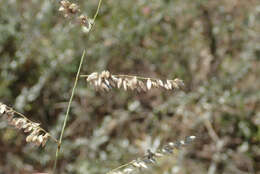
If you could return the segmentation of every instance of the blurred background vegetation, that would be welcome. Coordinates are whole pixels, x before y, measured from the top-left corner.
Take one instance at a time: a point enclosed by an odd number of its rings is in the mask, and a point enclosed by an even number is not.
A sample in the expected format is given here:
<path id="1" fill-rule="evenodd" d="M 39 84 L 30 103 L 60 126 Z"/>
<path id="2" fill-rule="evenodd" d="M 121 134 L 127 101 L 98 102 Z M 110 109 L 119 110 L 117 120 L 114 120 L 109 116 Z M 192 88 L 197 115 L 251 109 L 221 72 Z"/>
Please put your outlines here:
<path id="1" fill-rule="evenodd" d="M 58 11 L 58 1 L 50 0 L 0 0 L 0 101 L 13 107 L 35 121 L 42 122 L 42 126 L 58 138 L 60 132 L 72 86 L 83 49 L 87 49 L 87 56 L 81 73 L 86 74 L 107 69 L 116 74 L 131 74 L 159 78 L 172 79 L 176 77 L 183 79 L 186 85 L 185 91 L 176 93 L 154 90 L 145 94 L 115 90 L 109 93 L 98 93 L 82 79 L 77 89 L 64 139 L 58 166 L 59 173 L 84 174 L 88 173 L 97 174 L 104 173 L 145 153 L 148 148 L 154 149 L 165 142 L 177 140 L 189 135 L 195 135 L 199 137 L 195 143 L 161 162 L 146 173 L 179 174 L 215 174 L 219 173 L 232 174 L 260 173 L 260 19 L 260 0 L 104 0 L 94 28 L 90 35 L 83 34 L 80 28 L 65 19 Z M 26 143 L 24 134 L 7 125 L 6 121 L 0 119 L 0 174 L 13 174 L 51 171 L 57 145 L 50 141 L 44 149 Z M 98 0 L 79 1 L 72 1 L 78 3 L 87 16 L 94 16 Z"/>

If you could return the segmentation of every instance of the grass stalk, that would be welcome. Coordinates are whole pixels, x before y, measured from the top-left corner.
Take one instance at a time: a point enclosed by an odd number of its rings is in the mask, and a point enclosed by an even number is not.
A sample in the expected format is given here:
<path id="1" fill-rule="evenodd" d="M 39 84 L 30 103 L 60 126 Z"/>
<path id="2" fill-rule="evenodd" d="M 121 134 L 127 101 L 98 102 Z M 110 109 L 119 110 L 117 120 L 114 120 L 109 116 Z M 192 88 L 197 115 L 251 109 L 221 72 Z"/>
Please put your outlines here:
<path id="1" fill-rule="evenodd" d="M 77 73 L 72 91 L 68 105 L 65 117 L 63 124 L 62 130 L 60 136 L 56 152 L 55 160 L 53 169 L 53 173 L 55 173 L 56 168 L 60 150 L 61 148 L 62 140 L 66 126 L 69 115 L 70 110 L 72 101 L 75 93 L 75 89 L 76 89 L 80 73 L 81 68 L 85 57 L 85 50 L 84 50 L 81 58 Z"/>
<path id="2" fill-rule="evenodd" d="M 54 165 L 53 168 L 53 174 L 55 174 L 55 173 L 57 166 L 58 159 L 61 147 L 63 135 L 65 130 L 69 114 L 71 106 L 72 101 L 74 96 L 75 90 L 76 89 L 78 80 L 80 76 L 80 72 L 84 59 L 85 55 L 85 51 L 84 49 L 81 59 L 78 69 L 78 70 L 74 84 L 71 95 L 68 105 L 64 121 L 62 129 L 59 140 L 56 152 Z M 94 23 L 98 15 L 102 2 L 102 0 L 99 0 L 98 6 L 95 14 L 93 18 L 93 21 Z"/>
<path id="3" fill-rule="evenodd" d="M 96 12 L 94 16 L 93 21 L 95 21 L 95 20 L 98 15 L 102 2 L 102 0 L 99 0 L 98 6 Z"/>

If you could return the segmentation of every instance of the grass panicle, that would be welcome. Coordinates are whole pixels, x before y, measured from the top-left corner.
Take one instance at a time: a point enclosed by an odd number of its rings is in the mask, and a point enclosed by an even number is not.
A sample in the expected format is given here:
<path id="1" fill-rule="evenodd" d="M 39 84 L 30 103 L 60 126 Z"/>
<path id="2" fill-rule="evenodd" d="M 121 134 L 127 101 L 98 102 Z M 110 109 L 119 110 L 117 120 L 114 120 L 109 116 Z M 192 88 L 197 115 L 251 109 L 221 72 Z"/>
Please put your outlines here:
<path id="1" fill-rule="evenodd" d="M 58 142 L 57 139 L 50 135 L 50 133 L 49 133 L 40 127 L 40 123 L 37 123 L 32 121 L 22 114 L 14 110 L 6 105 L 2 103 L 0 103 L 0 116 L 1 116 L 6 120 L 8 121 L 8 124 L 13 126 L 17 129 L 22 130 L 26 133 L 28 133 L 26 140 L 27 143 L 32 143 L 35 145 L 44 147 L 49 138 L 53 139 L 56 143 Z"/>
<path id="2" fill-rule="evenodd" d="M 160 79 L 148 78 L 136 76 L 128 75 L 114 75 L 109 72 L 109 71 L 105 70 L 100 73 L 96 72 L 94 72 L 89 75 L 81 75 L 81 77 L 85 77 L 87 82 L 94 86 L 97 91 L 105 91 L 107 92 L 114 88 L 118 88 L 118 89 L 122 88 L 126 91 L 129 90 L 141 92 L 146 92 L 152 89 L 152 88 L 156 88 L 168 90 L 174 90 L 181 89 L 185 86 L 184 85 L 183 81 L 177 78 L 173 80 L 166 80 L 164 81 Z"/>
<path id="3" fill-rule="evenodd" d="M 175 149 L 179 149 L 193 142 L 196 138 L 196 136 L 188 136 L 183 140 L 174 142 L 170 142 L 163 146 L 159 149 L 154 152 L 148 149 L 147 152 L 147 154 L 140 158 L 134 160 L 126 164 L 120 166 L 114 169 L 107 173 L 108 174 L 132 174 L 138 171 L 143 169 L 147 169 L 157 162 L 158 159 L 168 155 L 172 155 Z"/>
<path id="4" fill-rule="evenodd" d="M 67 0 L 62 0 L 61 2 L 60 0 L 60 5 L 59 10 L 63 15 L 65 18 L 69 18 L 70 19 L 74 22 L 81 25 L 82 29 L 83 32 L 88 33 L 91 29 L 94 23 L 95 19 L 97 15 L 96 13 L 94 17 L 95 18 L 90 18 L 86 15 L 82 13 L 78 5 Z M 100 7 L 100 6 L 101 5 L 97 6 Z M 98 9 L 99 11 L 99 8 Z"/>

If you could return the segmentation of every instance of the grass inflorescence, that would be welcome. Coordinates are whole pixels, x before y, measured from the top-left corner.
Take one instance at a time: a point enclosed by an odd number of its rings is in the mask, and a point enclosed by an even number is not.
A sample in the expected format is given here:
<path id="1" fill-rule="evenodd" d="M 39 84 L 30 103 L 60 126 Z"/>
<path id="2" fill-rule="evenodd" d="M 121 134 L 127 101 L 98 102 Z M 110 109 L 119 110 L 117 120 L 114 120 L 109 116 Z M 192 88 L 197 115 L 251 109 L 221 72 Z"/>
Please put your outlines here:
<path id="1" fill-rule="evenodd" d="M 183 81 L 177 78 L 173 80 L 165 80 L 150 78 L 136 76 L 128 75 L 114 75 L 109 72 L 109 71 L 105 70 L 100 73 L 96 72 L 94 72 L 89 75 L 81 75 L 81 77 L 86 77 L 86 81 L 93 85 L 98 92 L 98 90 L 103 91 L 107 91 L 107 92 L 114 88 L 119 88 L 117 89 L 123 88 L 125 91 L 130 90 L 135 90 L 139 92 L 146 92 L 152 89 L 152 88 L 156 88 L 168 90 L 175 90 L 180 89 L 184 87 L 184 85 Z"/>
<path id="2" fill-rule="evenodd" d="M 50 133 L 49 133 L 42 128 L 40 127 L 40 123 L 37 123 L 32 121 L 22 114 L 14 110 L 6 105 L 2 103 L 0 103 L 0 116 L 1 116 L 6 120 L 8 121 L 8 124 L 13 126 L 17 129 L 22 130 L 26 133 L 28 133 L 26 140 L 27 143 L 32 143 L 38 146 L 40 146 L 44 147 L 49 138 L 53 139 L 56 142 L 58 142 L 57 139 L 50 135 Z"/>
<path id="3" fill-rule="evenodd" d="M 166 144 L 154 152 L 148 149 L 147 152 L 147 154 L 140 158 L 134 160 L 130 162 L 120 166 L 114 169 L 107 173 L 108 174 L 131 174 L 143 169 L 147 169 L 154 164 L 156 164 L 156 163 L 158 159 L 168 155 L 172 155 L 175 149 L 179 149 L 193 142 L 196 138 L 196 136 L 189 136 L 182 140 L 174 142 L 170 142 Z"/>
<path id="4" fill-rule="evenodd" d="M 35 144 L 35 145 L 44 147 L 48 140 L 51 139 L 57 143 L 57 147 L 55 159 L 53 167 L 53 172 L 55 174 L 63 138 L 63 137 L 70 111 L 72 102 L 78 82 L 80 76 L 81 77 L 85 78 L 88 83 L 95 87 L 96 91 L 105 91 L 107 92 L 114 88 L 140 92 L 147 92 L 155 88 L 171 91 L 179 90 L 184 88 L 184 82 L 178 78 L 172 79 L 166 79 L 164 80 L 148 77 L 121 74 L 115 75 L 106 70 L 100 72 L 94 72 L 88 75 L 80 75 L 81 68 L 85 57 L 85 50 L 84 50 L 81 58 L 68 104 L 60 135 L 58 140 L 49 133 L 40 127 L 40 123 L 33 122 L 24 115 L 16 111 L 12 108 L 0 102 L 0 116 L 17 129 L 22 130 L 27 133 L 26 142 Z M 174 142 L 170 142 L 154 152 L 148 150 L 146 155 L 142 157 L 120 166 L 107 173 L 112 174 L 130 174 L 137 170 L 150 168 L 148 167 L 156 163 L 157 159 L 173 153 L 173 149 L 178 149 L 191 143 L 196 137 L 194 136 L 189 136 L 183 140 Z M 84 32 L 89 33 L 93 26 L 100 9 L 102 0 L 99 0 L 99 2 L 95 15 L 91 18 L 83 14 L 79 6 L 75 3 L 73 3 L 68 0 L 61 0 L 59 10 L 65 18 L 71 19 L 81 25 Z"/>

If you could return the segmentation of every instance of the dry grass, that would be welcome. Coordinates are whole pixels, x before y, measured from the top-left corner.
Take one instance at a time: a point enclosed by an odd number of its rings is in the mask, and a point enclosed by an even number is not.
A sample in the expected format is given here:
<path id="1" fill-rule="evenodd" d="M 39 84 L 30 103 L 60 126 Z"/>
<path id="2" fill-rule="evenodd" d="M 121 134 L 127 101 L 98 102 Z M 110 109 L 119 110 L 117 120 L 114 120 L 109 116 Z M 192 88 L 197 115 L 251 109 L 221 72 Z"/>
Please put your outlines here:
<path id="1" fill-rule="evenodd" d="M 0 103 L 0 116 L 4 117 L 2 118 L 8 121 L 9 125 L 11 125 L 15 127 L 17 129 L 22 130 L 26 133 L 28 133 L 26 140 L 27 143 L 32 143 L 35 145 L 44 147 L 49 138 L 53 139 L 55 142 L 59 142 L 57 140 L 46 131 L 40 127 L 40 123 L 37 123 L 32 121 L 22 114 L 14 110 L 6 105 L 2 103 Z"/>
<path id="2" fill-rule="evenodd" d="M 64 17 L 70 19 L 74 22 L 81 25 L 82 27 L 83 32 L 88 33 L 91 29 L 94 23 L 96 15 L 95 14 L 94 18 L 90 18 L 82 13 L 78 5 L 67 0 L 63 0 L 59 2 L 61 3 L 60 4 L 59 11 L 63 13 Z"/>
<path id="3" fill-rule="evenodd" d="M 143 77 L 128 75 L 114 75 L 112 74 L 108 71 L 102 71 L 101 73 L 95 72 L 94 72 L 89 75 L 81 75 L 81 77 L 86 77 L 86 81 L 88 82 L 95 87 L 96 90 L 107 91 L 107 92 L 114 88 L 119 88 L 117 89 L 123 88 L 125 91 L 130 90 L 135 90 L 139 92 L 146 92 L 152 89 L 153 88 L 158 88 L 168 90 L 175 90 L 180 89 L 184 87 L 184 84 L 182 80 L 175 78 L 177 79 L 171 80 L 166 80 L 164 81 L 160 79 L 156 79 Z"/>
<path id="4" fill-rule="evenodd" d="M 114 75 L 107 71 L 103 71 L 100 73 L 94 72 L 89 75 L 81 75 L 81 77 L 85 77 L 87 82 L 94 86 L 97 91 L 109 91 L 114 88 L 121 89 L 122 88 L 126 91 L 130 90 L 134 91 L 143 92 L 147 92 L 155 88 L 174 91 L 181 89 L 185 86 L 184 85 L 183 81 L 177 78 L 173 80 L 165 80 L 129 75 Z M 44 147 L 49 138 L 53 139 L 57 144 L 57 150 L 53 173 L 55 171 L 59 153 L 61 147 L 63 134 L 66 127 L 67 119 L 69 115 L 70 105 L 73 99 L 73 96 L 77 86 L 77 82 L 79 77 L 82 63 L 84 59 L 85 52 L 84 52 L 79 66 L 78 71 L 68 106 L 66 115 L 59 140 L 59 141 L 51 135 L 46 131 L 40 127 L 40 124 L 32 121 L 22 114 L 2 103 L 0 103 L 0 116 L 7 120 L 9 124 L 13 126 L 17 129 L 22 130 L 26 133 L 28 133 L 26 140 L 26 142 L 35 144 L 35 145 Z M 167 144 L 160 149 L 155 152 L 148 150 L 146 155 L 144 157 L 136 159 L 109 172 L 109 174 L 119 174 L 132 173 L 140 169 L 144 169 L 148 168 L 151 164 L 155 163 L 157 158 L 160 158 L 166 155 L 172 154 L 174 149 L 178 149 L 187 145 L 193 141 L 197 137 L 193 136 L 189 136 L 183 140 L 175 142 L 171 142 Z M 83 27 L 83 31 L 88 33 L 91 29 L 97 16 L 101 4 L 101 0 L 99 2 L 98 8 L 96 13 L 93 18 L 90 18 L 81 13 L 81 10 L 78 5 L 67 0 L 60 1 L 61 7 L 60 5 L 59 11 L 63 13 L 64 17 L 74 20 Z"/>
<path id="5" fill-rule="evenodd" d="M 176 150 L 177 150 L 189 144 L 195 140 L 197 138 L 194 136 L 188 136 L 183 140 L 174 142 L 170 142 L 165 145 L 161 148 L 153 152 L 150 150 L 148 148 L 147 152 L 146 156 L 145 154 L 142 158 L 139 158 L 128 163 L 120 166 L 114 169 L 107 173 L 108 174 L 129 174 L 134 173 L 138 171 L 143 169 L 147 169 L 154 164 L 155 164 L 158 159 L 168 155 L 172 155 L 175 149 Z"/>

